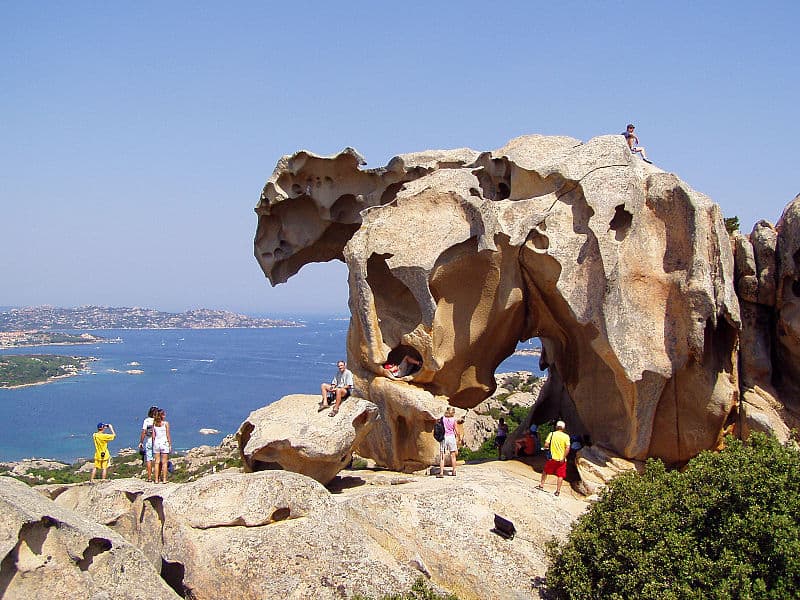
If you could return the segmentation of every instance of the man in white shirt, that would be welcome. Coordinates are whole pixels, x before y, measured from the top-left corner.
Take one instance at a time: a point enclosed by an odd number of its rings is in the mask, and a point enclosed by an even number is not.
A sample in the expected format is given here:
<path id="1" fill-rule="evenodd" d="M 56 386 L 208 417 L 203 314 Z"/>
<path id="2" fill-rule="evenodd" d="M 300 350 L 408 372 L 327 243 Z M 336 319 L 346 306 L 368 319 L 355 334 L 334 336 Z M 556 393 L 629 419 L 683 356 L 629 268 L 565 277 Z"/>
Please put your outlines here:
<path id="1" fill-rule="evenodd" d="M 319 410 L 323 410 L 331 401 L 335 402 L 333 408 L 329 414 L 332 417 L 336 415 L 343 400 L 350 396 L 353 386 L 353 379 L 352 372 L 346 368 L 346 363 L 340 360 L 337 364 L 338 371 L 334 376 L 330 384 L 326 383 L 321 384 L 321 390 L 322 400 L 319 406 Z"/>

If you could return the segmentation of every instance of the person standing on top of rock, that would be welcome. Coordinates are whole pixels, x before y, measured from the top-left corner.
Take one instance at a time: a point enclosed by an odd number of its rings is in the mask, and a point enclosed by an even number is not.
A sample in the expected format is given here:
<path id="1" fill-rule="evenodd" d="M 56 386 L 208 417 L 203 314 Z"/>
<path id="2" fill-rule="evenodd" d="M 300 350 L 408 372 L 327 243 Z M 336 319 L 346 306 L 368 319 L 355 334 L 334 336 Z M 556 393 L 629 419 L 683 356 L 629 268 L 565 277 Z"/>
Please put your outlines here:
<path id="1" fill-rule="evenodd" d="M 636 153 L 640 154 L 643 160 L 652 165 L 652 161 L 647 158 L 645 148 L 639 145 L 639 138 L 634 134 L 635 126 L 632 124 L 627 124 L 626 130 L 623 134 L 632 153 Z"/>
<path id="2" fill-rule="evenodd" d="M 329 414 L 332 417 L 337 414 L 342 401 L 350 396 L 353 386 L 353 376 L 351 371 L 346 368 L 346 363 L 340 359 L 337 364 L 338 371 L 334 376 L 330 384 L 326 383 L 321 384 L 321 390 L 322 400 L 319 406 L 319 411 L 323 410 L 331 401 L 335 402 L 333 408 Z"/>
<path id="3" fill-rule="evenodd" d="M 162 482 L 167 483 L 168 470 L 169 464 L 169 455 L 172 445 L 170 428 L 169 423 L 166 419 L 166 413 L 164 409 L 158 409 L 155 414 L 153 423 L 152 434 L 152 444 L 155 460 L 155 483 Z"/>
<path id="4" fill-rule="evenodd" d="M 95 448 L 94 463 L 90 477 L 90 481 L 94 481 L 97 469 L 101 469 L 101 479 L 107 479 L 107 469 L 110 461 L 110 457 L 108 449 L 108 442 L 115 439 L 115 432 L 112 424 L 97 423 L 97 430 L 93 435 L 93 440 Z M 111 433 L 103 433 L 107 428 Z"/>
<path id="5" fill-rule="evenodd" d="M 154 418 L 159 410 L 157 406 L 151 406 L 143 422 L 141 431 L 139 444 L 140 452 L 144 452 L 144 457 L 146 464 L 146 473 L 147 481 L 153 481 L 153 463 L 154 457 L 152 431 Z"/>
<path id="6" fill-rule="evenodd" d="M 448 406 L 442 419 L 445 433 L 444 439 L 440 444 L 440 470 L 436 477 L 443 477 L 444 471 L 445 454 L 449 453 L 452 467 L 451 472 L 452 477 L 456 475 L 456 465 L 458 445 L 461 441 L 461 437 L 457 427 L 457 420 L 455 417 L 455 409 Z"/>
<path id="7" fill-rule="evenodd" d="M 556 423 L 556 431 L 550 433 L 546 439 L 544 447 L 550 450 L 551 458 L 545 463 L 540 482 L 536 489 L 542 490 L 548 474 L 555 474 L 557 478 L 557 488 L 555 494 L 556 496 L 560 495 L 561 486 L 566 475 L 567 460 L 570 450 L 570 437 L 564 432 L 565 424 L 562 420 Z"/>

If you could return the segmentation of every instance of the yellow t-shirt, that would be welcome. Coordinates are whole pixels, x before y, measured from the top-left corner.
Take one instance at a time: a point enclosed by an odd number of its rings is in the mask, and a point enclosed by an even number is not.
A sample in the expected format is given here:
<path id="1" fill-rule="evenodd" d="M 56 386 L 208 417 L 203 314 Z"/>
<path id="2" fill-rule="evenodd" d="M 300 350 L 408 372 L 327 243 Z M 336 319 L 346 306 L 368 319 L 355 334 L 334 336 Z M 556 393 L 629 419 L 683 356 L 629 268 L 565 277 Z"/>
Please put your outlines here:
<path id="1" fill-rule="evenodd" d="M 93 438 L 95 447 L 95 453 L 94 460 L 97 461 L 103 460 L 104 461 L 109 459 L 108 448 L 108 442 L 115 439 L 115 435 L 98 432 L 93 434 Z"/>
<path id="2" fill-rule="evenodd" d="M 548 435 L 546 442 L 549 446 L 551 456 L 553 460 L 561 461 L 565 460 L 566 451 L 570 444 L 570 439 L 568 435 L 562 431 L 556 430 Z"/>

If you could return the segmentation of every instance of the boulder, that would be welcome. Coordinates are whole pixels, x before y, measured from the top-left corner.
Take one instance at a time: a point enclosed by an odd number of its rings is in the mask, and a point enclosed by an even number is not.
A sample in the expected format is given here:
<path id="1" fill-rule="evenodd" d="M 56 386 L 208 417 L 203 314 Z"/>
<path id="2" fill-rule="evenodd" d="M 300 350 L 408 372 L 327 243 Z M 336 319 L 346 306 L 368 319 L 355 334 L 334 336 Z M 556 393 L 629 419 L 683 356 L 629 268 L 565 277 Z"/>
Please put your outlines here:
<path id="1" fill-rule="evenodd" d="M 117 533 L 93 520 L 91 515 L 82 515 L 56 504 L 19 481 L 0 476 L 0 554 L 3 558 L 0 573 L 0 596 L 11 599 L 40 598 L 71 600 L 75 598 L 115 599 L 176 599 L 181 598 L 166 583 L 141 551 Z"/>
<path id="2" fill-rule="evenodd" d="M 474 451 L 479 449 L 485 441 L 494 438 L 497 430 L 497 420 L 489 414 L 478 414 L 476 411 L 468 410 L 464 418 L 463 430 L 464 440 L 464 445 Z"/>
<path id="3" fill-rule="evenodd" d="M 643 471 L 644 463 L 640 461 L 628 461 L 605 451 L 602 447 L 594 445 L 581 448 L 576 455 L 575 462 L 580 478 L 578 488 L 581 493 L 587 496 L 598 493 L 608 482 L 620 474 L 634 470 Z"/>
<path id="4" fill-rule="evenodd" d="M 405 470 L 430 461 L 432 420 L 445 404 L 473 409 L 495 391 L 495 368 L 514 351 L 518 341 L 538 337 L 543 341 L 540 365 L 551 373 L 534 410 L 536 423 L 561 415 L 572 433 L 587 434 L 610 455 L 634 462 L 653 456 L 678 465 L 704 449 L 716 447 L 738 418 L 737 342 L 740 319 L 733 278 L 733 255 L 719 207 L 675 176 L 634 158 L 620 135 L 597 137 L 585 143 L 568 137 L 523 136 L 490 153 L 461 150 L 398 156 L 381 169 L 361 170 L 362 158 L 352 148 L 329 158 L 302 151 L 280 160 L 257 205 L 256 258 L 273 285 L 286 280 L 306 263 L 340 258 L 349 268 L 351 317 L 347 358 L 359 389 L 380 408 L 382 420 L 358 445 L 360 453 L 384 465 Z M 422 359 L 422 368 L 405 383 L 386 379 L 381 367 L 390 354 L 407 351 Z"/>
<path id="5" fill-rule="evenodd" d="M 340 470 L 349 464 L 354 450 L 366 436 L 379 418 L 378 409 L 373 403 L 356 397 L 349 398 L 342 403 L 338 415 L 329 417 L 329 409 L 318 411 L 319 396 L 303 395 L 290 395 L 251 413 L 240 427 L 237 433 L 240 454 L 247 472 L 277 467 L 309 476 L 324 484 L 330 482 Z"/>

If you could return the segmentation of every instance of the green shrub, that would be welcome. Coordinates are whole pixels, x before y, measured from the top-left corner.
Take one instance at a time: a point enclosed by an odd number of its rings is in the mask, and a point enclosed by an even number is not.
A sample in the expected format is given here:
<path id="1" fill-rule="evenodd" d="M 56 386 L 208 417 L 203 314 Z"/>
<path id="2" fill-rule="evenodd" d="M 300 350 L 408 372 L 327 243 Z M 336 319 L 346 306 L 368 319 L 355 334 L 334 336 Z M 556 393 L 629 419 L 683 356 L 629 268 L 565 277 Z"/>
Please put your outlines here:
<path id="1" fill-rule="evenodd" d="M 458 454 L 458 459 L 466 461 L 490 459 L 496 459 L 498 455 L 496 447 L 494 443 L 494 435 L 489 439 L 484 441 L 482 445 L 478 449 L 474 451 L 465 446 L 461 447 Z"/>
<path id="2" fill-rule="evenodd" d="M 359 457 L 354 459 L 351 463 L 349 468 L 352 470 L 362 470 L 367 468 L 368 464 L 367 460 Z"/>
<path id="3" fill-rule="evenodd" d="M 566 543 L 549 542 L 548 555 L 551 565 L 547 573 L 548 597 L 555 599 L 659 599 L 748 600 L 800 598 L 800 455 L 796 449 L 780 445 L 774 438 L 755 433 L 747 443 L 728 437 L 724 451 L 700 453 L 682 472 L 668 471 L 660 461 L 649 460 L 643 474 L 629 473 L 614 480 L 603 492 L 599 501 L 577 521 Z"/>

